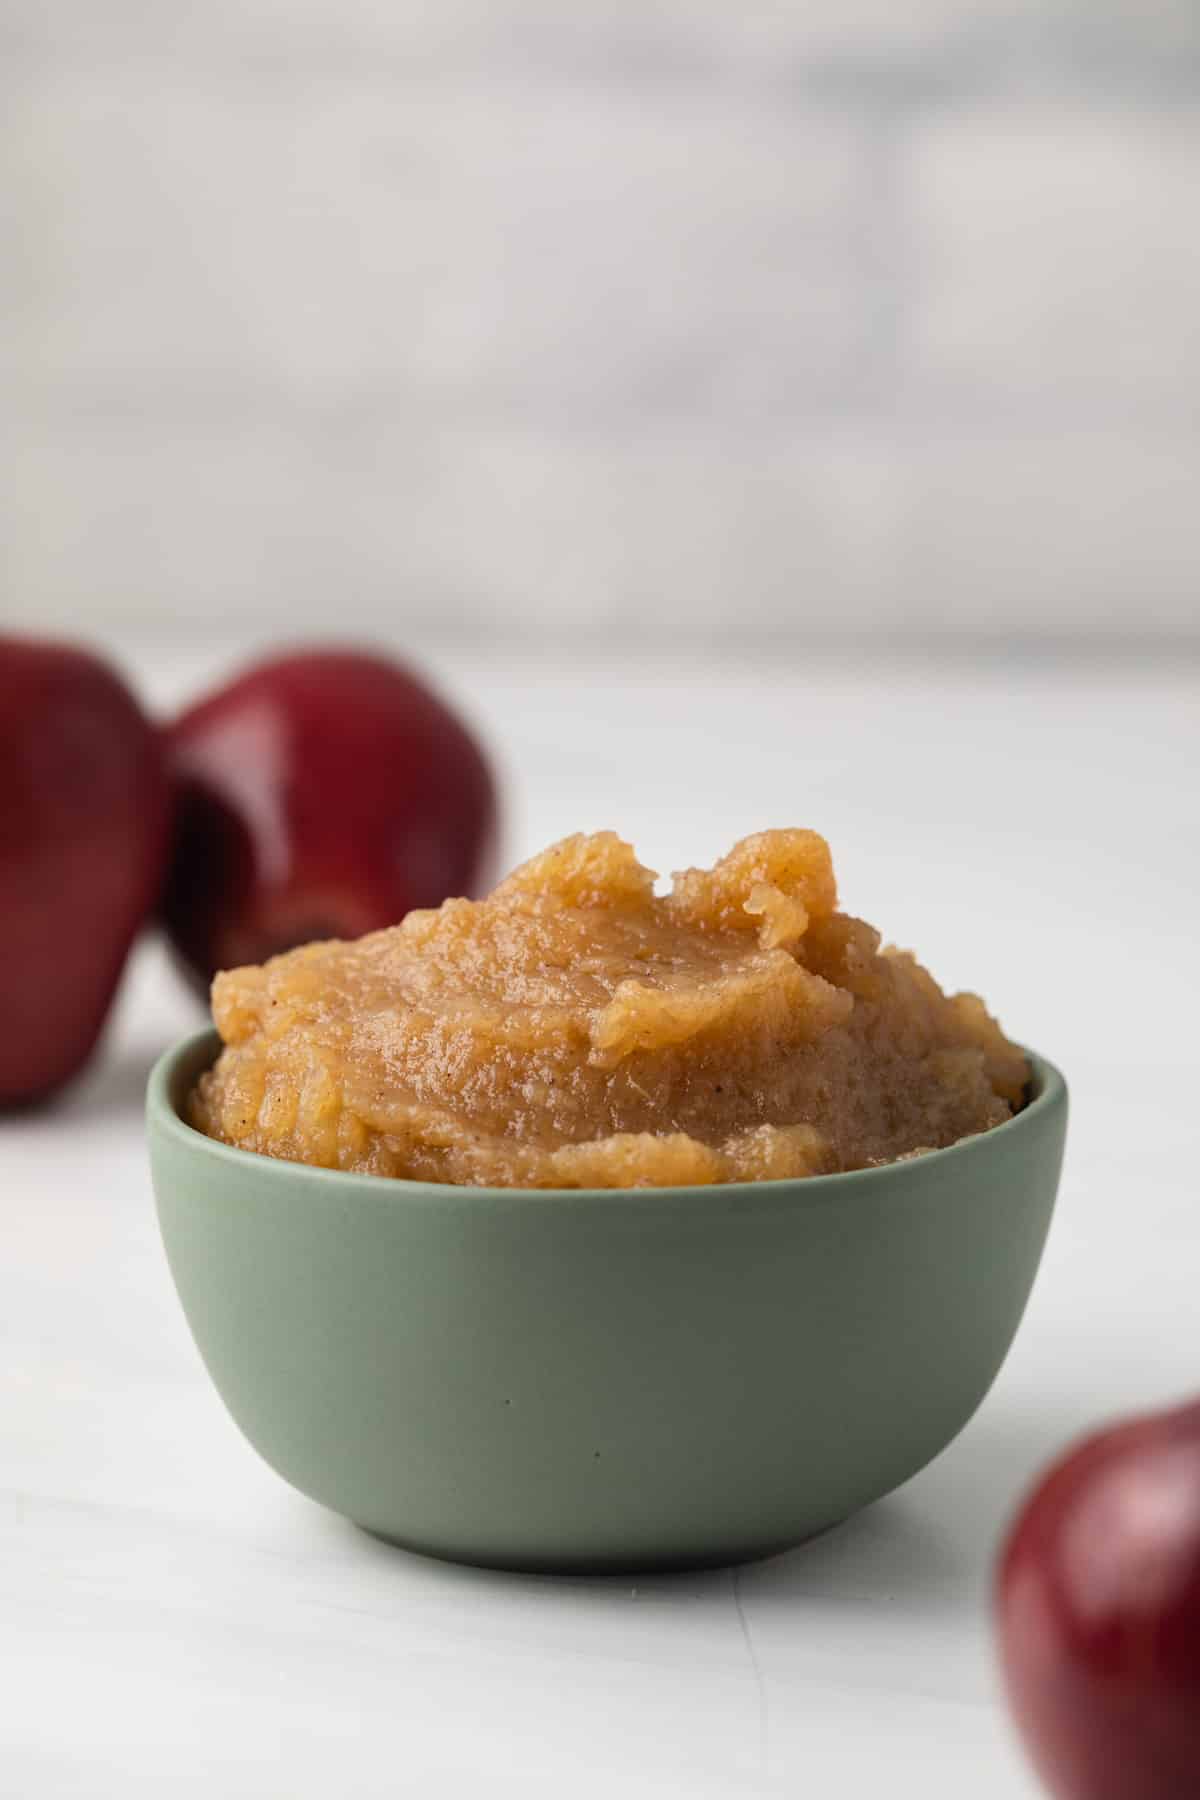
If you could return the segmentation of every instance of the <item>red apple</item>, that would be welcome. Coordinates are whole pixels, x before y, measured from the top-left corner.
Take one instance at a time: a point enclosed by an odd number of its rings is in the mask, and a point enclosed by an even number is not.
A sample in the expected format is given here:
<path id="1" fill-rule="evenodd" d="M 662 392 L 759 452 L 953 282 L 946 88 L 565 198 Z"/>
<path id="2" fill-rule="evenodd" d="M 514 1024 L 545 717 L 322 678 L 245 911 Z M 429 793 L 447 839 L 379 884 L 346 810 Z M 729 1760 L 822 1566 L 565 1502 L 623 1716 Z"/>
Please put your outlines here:
<path id="1" fill-rule="evenodd" d="M 38 1101 L 66 1082 L 83 1064 L 99 1035 L 133 939 L 161 889 L 168 837 L 168 786 L 161 740 L 122 681 L 96 656 L 65 646 L 0 636 L 0 1104 Z"/>
<path id="2" fill-rule="evenodd" d="M 998 1570 L 997 1611 L 1004 1673 L 1018 1723 L 1047 1786 L 1062 1800 L 1196 1800 L 1200 1793 L 1200 1400 L 1176 1409 L 1116 1425 L 1089 1438 L 1050 1469 L 1021 1510 L 1006 1544 Z"/>
<path id="3" fill-rule="evenodd" d="M 185 712 L 170 732 L 170 754 L 177 790 L 177 838 L 163 911 L 169 934 L 187 970 L 205 987 L 217 969 L 253 962 L 316 938 L 353 937 L 396 922 L 411 908 L 436 906 L 449 895 L 477 893 L 490 874 L 496 822 L 496 793 L 486 760 L 469 732 L 440 699 L 402 665 L 376 655 L 319 647 L 262 662 Z"/>

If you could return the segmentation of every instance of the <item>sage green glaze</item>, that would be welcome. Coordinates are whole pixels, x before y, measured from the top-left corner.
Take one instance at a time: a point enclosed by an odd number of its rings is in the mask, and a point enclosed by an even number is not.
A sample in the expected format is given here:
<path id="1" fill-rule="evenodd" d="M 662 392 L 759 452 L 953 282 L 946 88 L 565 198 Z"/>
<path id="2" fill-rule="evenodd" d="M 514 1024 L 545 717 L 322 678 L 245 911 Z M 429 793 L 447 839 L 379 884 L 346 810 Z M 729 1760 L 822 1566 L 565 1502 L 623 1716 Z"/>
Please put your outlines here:
<path id="1" fill-rule="evenodd" d="M 946 1446 L 969 1419 L 999 1370 L 1026 1304 L 1054 1206 L 1067 1114 L 1066 1086 L 1054 1067 L 1034 1057 L 1033 1100 L 1012 1122 L 945 1150 L 871 1171 L 788 1181 L 668 1190 L 533 1192 L 412 1183 L 320 1170 L 222 1146 L 183 1124 L 178 1109 L 219 1043 L 206 1032 L 165 1055 L 150 1078 L 147 1121 L 159 1219 L 172 1272 L 200 1352 L 235 1421 L 266 1460 L 298 1489 L 381 1535 L 440 1557 L 532 1569 L 625 1570 L 742 1560 L 793 1544 L 896 1488 Z"/>

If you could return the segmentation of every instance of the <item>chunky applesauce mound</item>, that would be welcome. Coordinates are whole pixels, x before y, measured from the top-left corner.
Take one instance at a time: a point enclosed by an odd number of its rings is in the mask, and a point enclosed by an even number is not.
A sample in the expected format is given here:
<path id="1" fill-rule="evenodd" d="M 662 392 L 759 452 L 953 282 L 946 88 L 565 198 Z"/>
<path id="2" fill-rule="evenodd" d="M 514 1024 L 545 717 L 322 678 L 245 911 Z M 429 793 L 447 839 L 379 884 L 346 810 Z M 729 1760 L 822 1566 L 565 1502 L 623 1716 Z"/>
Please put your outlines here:
<path id="1" fill-rule="evenodd" d="M 263 1154 L 334 1168 L 447 1183 L 552 1188 L 655 1186 L 754 1180 L 860 1168 L 951 1143 L 999 1124 L 1022 1105 L 1027 1063 L 973 994 L 948 997 L 910 954 L 884 949 L 874 928 L 838 911 L 829 847 L 815 832 L 781 829 L 743 839 L 714 869 L 682 872 L 668 895 L 655 897 L 654 876 L 615 833 L 570 837 L 519 868 L 484 901 L 454 900 L 354 942 L 316 942 L 266 963 L 218 974 L 213 986 L 213 1015 L 226 1046 L 191 1098 L 191 1122 L 215 1138 Z"/>

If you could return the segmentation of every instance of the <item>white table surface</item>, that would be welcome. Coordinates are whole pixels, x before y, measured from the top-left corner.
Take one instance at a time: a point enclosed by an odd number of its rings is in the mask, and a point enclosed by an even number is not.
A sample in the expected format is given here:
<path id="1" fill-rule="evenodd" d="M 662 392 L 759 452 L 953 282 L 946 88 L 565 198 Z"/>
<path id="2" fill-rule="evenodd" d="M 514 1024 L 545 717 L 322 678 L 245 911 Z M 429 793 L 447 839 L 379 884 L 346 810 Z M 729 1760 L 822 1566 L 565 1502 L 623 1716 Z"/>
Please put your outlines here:
<path id="1" fill-rule="evenodd" d="M 756 1795 L 1029 1797 L 1035 1790 L 1008 1729 L 993 1674 L 986 1599 L 997 1536 L 1034 1469 L 1092 1421 L 1200 1387 L 1200 1194 L 1196 1174 L 1197 1060 L 1186 1015 L 1200 1000 L 1195 939 L 1200 691 L 1196 668 L 1136 674 L 1011 663 L 858 667 L 781 654 L 769 667 L 610 665 L 582 684 L 557 662 L 445 655 L 432 661 L 506 753 L 512 858 L 570 829 L 615 824 L 660 868 L 708 858 L 745 830 L 773 823 L 815 824 L 833 840 L 845 904 L 921 951 L 944 983 L 983 990 L 1011 1031 L 1060 1061 L 1073 1086 L 1073 1116 L 1059 1210 L 1027 1317 L 999 1382 L 961 1439 L 902 1491 L 805 1549 L 737 1572 L 633 1581 L 530 1578 L 457 1569 L 386 1548 L 289 1490 L 241 1440 L 211 1388 L 184 1326 L 157 1237 L 141 1135 L 140 1098 L 149 1059 L 199 1016 L 153 943 L 139 952 L 100 1057 L 53 1110 L 0 1122 L 0 1792 L 27 1800 L 90 1797 L 522 1796 L 723 1799 Z M 222 650 L 132 658 L 146 691 L 167 705 L 228 660 Z"/>

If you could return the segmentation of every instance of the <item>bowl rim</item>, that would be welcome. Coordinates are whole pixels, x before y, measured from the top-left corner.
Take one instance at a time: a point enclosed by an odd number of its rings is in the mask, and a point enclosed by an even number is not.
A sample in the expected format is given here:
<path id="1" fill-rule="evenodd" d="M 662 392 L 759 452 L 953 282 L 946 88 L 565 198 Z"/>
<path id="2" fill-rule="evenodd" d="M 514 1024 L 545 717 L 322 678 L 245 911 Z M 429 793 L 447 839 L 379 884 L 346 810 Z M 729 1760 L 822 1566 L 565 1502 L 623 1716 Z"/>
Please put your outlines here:
<path id="1" fill-rule="evenodd" d="M 1061 1071 L 1043 1055 L 1019 1045 L 1031 1065 L 1028 1101 L 1020 1112 L 990 1129 L 905 1159 L 864 1169 L 801 1177 L 779 1177 L 755 1181 L 691 1185 L 591 1188 L 542 1188 L 490 1187 L 427 1181 L 326 1168 L 249 1151 L 209 1137 L 184 1121 L 171 1096 L 179 1067 L 196 1058 L 198 1074 L 217 1056 L 222 1042 L 213 1027 L 188 1034 L 159 1055 L 149 1075 L 146 1093 L 146 1129 L 162 1134 L 185 1154 L 203 1157 L 264 1180 L 305 1184 L 315 1193 L 321 1190 L 393 1202 L 430 1201 L 439 1205 L 588 1203 L 612 1206 L 632 1200 L 641 1208 L 682 1199 L 694 1206 L 699 1201 L 729 1205 L 786 1196 L 790 1205 L 800 1198 L 812 1205 L 835 1197 L 845 1202 L 852 1189 L 863 1197 L 911 1172 L 970 1157 L 1026 1131 L 1046 1114 L 1066 1109 L 1069 1089 Z M 198 1061 L 205 1046 L 212 1052 L 207 1063 Z"/>

